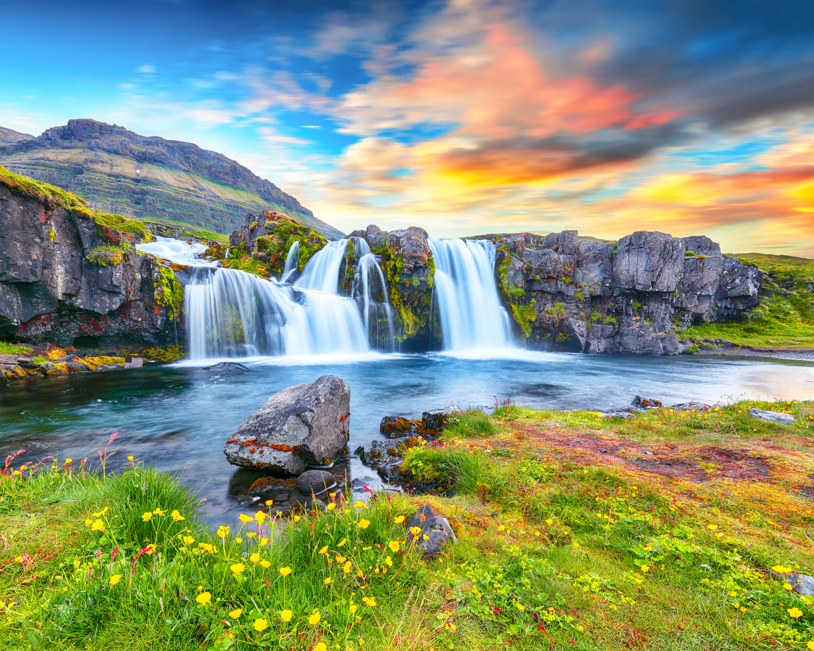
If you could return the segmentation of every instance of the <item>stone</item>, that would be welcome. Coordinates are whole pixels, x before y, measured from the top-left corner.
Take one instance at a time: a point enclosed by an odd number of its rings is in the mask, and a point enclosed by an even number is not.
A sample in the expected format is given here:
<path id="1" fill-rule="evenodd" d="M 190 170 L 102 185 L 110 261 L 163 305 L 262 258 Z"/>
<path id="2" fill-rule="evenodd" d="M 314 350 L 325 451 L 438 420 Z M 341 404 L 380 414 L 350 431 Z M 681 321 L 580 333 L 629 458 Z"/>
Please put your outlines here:
<path id="1" fill-rule="evenodd" d="M 422 421 L 424 429 L 439 433 L 444 430 L 450 417 L 461 411 L 455 407 L 448 408 L 427 411 L 422 413 Z"/>
<path id="2" fill-rule="evenodd" d="M 795 420 L 793 415 L 789 414 L 757 409 L 752 407 L 749 411 L 750 416 L 761 421 L 779 424 L 792 424 Z"/>
<path id="3" fill-rule="evenodd" d="M 140 368 L 144 367 L 143 366 L 143 359 L 136 357 L 129 357 L 129 356 L 125 358 L 124 369 Z"/>
<path id="4" fill-rule="evenodd" d="M 244 372 L 250 370 L 242 364 L 234 362 L 222 362 L 217 364 L 205 367 L 202 369 L 208 371 L 233 372 Z"/>
<path id="5" fill-rule="evenodd" d="M 310 384 L 298 384 L 271 396 L 261 409 L 245 421 L 227 440 L 224 451 L 228 461 L 234 465 L 299 475 L 305 471 L 307 465 L 326 465 L 336 460 L 346 448 L 349 436 L 350 400 L 350 387 L 337 376 L 325 375 Z"/>
<path id="6" fill-rule="evenodd" d="M 657 408 L 663 407 L 663 403 L 659 401 L 654 399 L 641 398 L 643 397 L 637 395 L 631 405 L 632 407 L 648 409 Z"/>
<path id="7" fill-rule="evenodd" d="M 296 485 L 298 490 L 303 493 L 309 495 L 311 494 L 318 495 L 326 491 L 336 485 L 336 480 L 332 474 L 326 471 L 320 470 L 307 470 L 297 477 Z"/>
<path id="8" fill-rule="evenodd" d="M 808 596 L 814 596 L 814 577 L 797 573 L 787 573 L 783 574 L 779 573 L 774 570 L 770 570 L 770 574 L 775 578 L 784 581 L 792 586 L 792 591 L 801 595 Z"/>
<path id="9" fill-rule="evenodd" d="M 415 541 L 415 549 L 421 553 L 424 558 L 438 554 L 446 544 L 456 542 L 456 537 L 449 522 L 445 516 L 435 513 L 428 504 L 419 508 L 408 520 L 406 524 L 408 545 Z M 420 527 L 422 532 L 415 536 L 410 532 L 413 527 Z M 424 539 L 425 534 L 428 538 Z"/>

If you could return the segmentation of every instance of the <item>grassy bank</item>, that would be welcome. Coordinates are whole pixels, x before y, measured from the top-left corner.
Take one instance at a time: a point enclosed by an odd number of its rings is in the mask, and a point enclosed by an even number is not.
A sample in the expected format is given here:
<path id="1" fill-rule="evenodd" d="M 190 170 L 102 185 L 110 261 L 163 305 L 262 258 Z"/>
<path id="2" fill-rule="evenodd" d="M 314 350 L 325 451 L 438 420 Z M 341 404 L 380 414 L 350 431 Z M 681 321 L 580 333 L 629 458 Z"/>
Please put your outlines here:
<path id="1" fill-rule="evenodd" d="M 745 264 L 754 264 L 764 272 L 763 289 L 759 307 L 755 309 L 749 321 L 745 323 L 725 323 L 694 326 L 687 330 L 686 334 L 697 339 L 716 340 L 720 339 L 737 345 L 777 349 L 814 348 L 814 260 L 785 256 L 751 253 L 734 256 Z"/>
<path id="2" fill-rule="evenodd" d="M 238 531 L 212 530 L 196 516 L 196 500 L 172 478 L 133 463 L 130 469 L 114 476 L 86 475 L 75 461 L 4 475 L 0 495 L 0 598 L 3 602 L 0 648 L 75 649 L 381 649 L 716 649 L 814 649 L 814 601 L 790 591 L 791 585 L 772 577 L 770 571 L 814 573 L 813 405 L 806 403 L 738 403 L 708 412 L 653 411 L 629 421 L 601 419 L 593 412 L 540 412 L 504 405 L 491 416 L 467 411 L 439 441 L 408 450 L 403 463 L 417 475 L 439 483 L 444 495 L 378 497 L 365 506 L 334 495 L 332 510 L 283 521 L 277 538 L 271 537 L 269 518 L 253 513 Z M 409 551 L 404 520 L 421 504 L 429 504 L 449 517 L 459 539 L 440 556 L 425 562 Z M 794 413 L 798 420 L 790 427 L 763 423 L 747 415 L 751 405 Z"/>

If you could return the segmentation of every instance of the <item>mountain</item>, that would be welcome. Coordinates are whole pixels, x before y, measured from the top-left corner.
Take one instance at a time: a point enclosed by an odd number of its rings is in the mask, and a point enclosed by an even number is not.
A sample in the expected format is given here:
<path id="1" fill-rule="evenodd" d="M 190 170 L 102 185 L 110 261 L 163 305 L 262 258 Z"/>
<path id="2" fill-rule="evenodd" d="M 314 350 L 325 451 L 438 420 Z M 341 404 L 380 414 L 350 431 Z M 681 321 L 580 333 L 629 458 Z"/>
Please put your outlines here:
<path id="1" fill-rule="evenodd" d="M 122 127 L 87 119 L 75 119 L 65 126 L 50 128 L 37 138 L 0 128 L 0 163 L 12 171 L 55 185 L 78 195 L 103 212 L 181 222 L 223 233 L 235 230 L 247 212 L 280 211 L 329 237 L 341 237 L 341 232 L 318 219 L 296 199 L 224 155 L 203 149 L 194 144 L 138 135 Z"/>
<path id="2" fill-rule="evenodd" d="M 33 136 L 17 132 L 13 130 L 0 126 L 0 146 L 15 143 L 21 141 L 33 139 Z"/>

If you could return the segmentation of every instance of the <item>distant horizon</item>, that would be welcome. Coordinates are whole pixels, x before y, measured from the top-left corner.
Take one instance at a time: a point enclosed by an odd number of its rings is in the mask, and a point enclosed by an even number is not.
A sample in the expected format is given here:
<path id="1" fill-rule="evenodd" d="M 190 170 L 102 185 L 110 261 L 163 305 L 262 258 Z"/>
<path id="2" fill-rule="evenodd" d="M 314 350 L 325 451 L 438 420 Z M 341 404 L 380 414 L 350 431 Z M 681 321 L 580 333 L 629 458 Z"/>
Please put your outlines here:
<path id="1" fill-rule="evenodd" d="M 295 2 L 233 4 L 198 0 L 147 0 L 137 5 L 112 5 L 86 0 L 67 5 L 49 0 L 10 4 L 3 13 L 9 25 L 36 23 L 45 14 L 68 33 L 88 33 L 94 37 L 29 46 L 26 29 L 9 30 L 5 43 L 10 52 L 26 52 L 0 71 L 0 126 L 31 136 L 80 116 L 224 154 L 298 199 L 320 219 L 346 232 L 365 221 L 388 230 L 414 224 L 447 238 L 482 232 L 555 232 L 570 228 L 607 240 L 637 230 L 656 230 L 680 237 L 704 233 L 728 250 L 752 250 L 814 258 L 814 15 L 803 2 L 642 3 L 628 0 L 609 6 L 599 0 L 539 2 L 535 0 L 411 0 L 405 3 L 323 0 L 307 7 Z"/>

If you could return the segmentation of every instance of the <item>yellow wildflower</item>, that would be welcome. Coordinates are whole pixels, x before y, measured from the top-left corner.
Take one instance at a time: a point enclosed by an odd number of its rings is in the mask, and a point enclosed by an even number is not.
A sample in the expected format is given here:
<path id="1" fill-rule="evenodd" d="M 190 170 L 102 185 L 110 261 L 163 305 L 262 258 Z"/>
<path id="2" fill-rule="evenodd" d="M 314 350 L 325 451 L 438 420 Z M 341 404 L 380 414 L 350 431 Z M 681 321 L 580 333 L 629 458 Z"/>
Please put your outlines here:
<path id="1" fill-rule="evenodd" d="M 280 616 L 281 620 L 286 623 L 290 621 L 293 615 L 292 611 L 288 609 L 281 611 Z"/>
<path id="2" fill-rule="evenodd" d="M 545 521 L 546 525 L 550 525 L 549 526 L 553 524 L 553 520 L 552 519 L 548 519 Z"/>
<path id="3" fill-rule="evenodd" d="M 261 632 L 267 628 L 268 624 L 267 619 L 259 618 L 254 621 L 253 627 L 256 631 Z"/>
<path id="4" fill-rule="evenodd" d="M 391 557 L 389 556 L 387 556 L 385 560 L 385 563 L 389 566 L 387 567 L 392 567 L 393 563 Z"/>
<path id="5" fill-rule="evenodd" d="M 263 568 L 267 568 L 271 566 L 271 563 L 265 559 L 261 561 L 260 564 Z"/>
<path id="6" fill-rule="evenodd" d="M 242 574 L 245 570 L 245 565 L 242 563 L 231 564 L 230 568 L 233 573 L 237 575 Z"/>
<path id="7" fill-rule="evenodd" d="M 330 577 L 326 577 L 323 582 L 326 586 L 330 584 L 331 583 L 331 579 Z"/>
<path id="8" fill-rule="evenodd" d="M 354 503 L 354 507 L 357 508 L 363 508 L 367 509 L 368 508 L 367 504 L 357 499 Z"/>
<path id="9" fill-rule="evenodd" d="M 152 512 L 157 515 L 162 516 L 166 513 L 166 510 L 163 510 L 159 508 L 157 508 Z"/>
<path id="10" fill-rule="evenodd" d="M 105 507 L 102 511 L 96 513 L 92 513 L 92 517 L 97 518 L 99 518 L 105 515 L 109 509 L 109 507 Z"/>
<path id="11" fill-rule="evenodd" d="M 399 524 L 405 521 L 405 516 L 401 515 L 394 518 L 394 523 Z"/>
<path id="12" fill-rule="evenodd" d="M 104 522 L 100 519 L 96 519 L 93 523 L 91 529 L 93 531 L 98 531 L 103 532 L 105 531 L 105 527 Z"/>
<path id="13" fill-rule="evenodd" d="M 211 601 L 211 593 L 207 591 L 205 592 L 201 592 L 196 598 L 196 602 L 202 605 L 205 605 Z"/>
<path id="14" fill-rule="evenodd" d="M 257 522 L 258 524 L 262 524 L 268 515 L 263 511 L 259 511 L 255 514 L 254 518 Z"/>
<path id="15" fill-rule="evenodd" d="M 344 574 L 349 574 L 351 570 L 352 564 L 349 560 L 344 564 L 343 569 Z"/>
<path id="16" fill-rule="evenodd" d="M 229 612 L 229 616 L 233 619 L 237 619 L 241 616 L 243 612 L 243 608 L 239 608 Z"/>
<path id="17" fill-rule="evenodd" d="M 422 531 L 421 527 L 415 526 L 410 528 L 410 533 L 414 536 L 418 536 Z"/>
<path id="18" fill-rule="evenodd" d="M 400 546 L 398 541 L 391 541 L 387 544 L 393 553 L 399 552 L 398 551 Z"/>
<path id="19" fill-rule="evenodd" d="M 794 607 L 790 609 L 787 609 L 788 614 L 793 618 L 798 618 L 802 617 L 803 613 L 800 609 Z"/>
<path id="20" fill-rule="evenodd" d="M 519 611 L 521 611 L 525 610 L 525 606 L 519 602 L 516 602 L 516 606 Z"/>
<path id="21" fill-rule="evenodd" d="M 713 531 L 714 531 L 718 529 L 718 526 L 713 524 L 711 524 L 706 527 L 710 530 Z"/>
<path id="22" fill-rule="evenodd" d="M 285 577 L 286 576 L 290 575 L 292 572 L 292 568 L 288 567 L 281 567 L 279 571 L 281 575 Z"/>
<path id="23" fill-rule="evenodd" d="M 337 547 L 341 547 L 345 545 L 347 541 L 346 539 L 342 539 L 338 544 Z"/>
<path id="24" fill-rule="evenodd" d="M 640 568 L 640 570 L 644 573 L 648 572 L 650 568 L 650 567 L 646 565 L 642 565 Z"/>
<path id="25" fill-rule="evenodd" d="M 151 520 L 153 514 L 150 512 L 144 512 L 141 517 L 143 521 L 147 522 Z"/>
<path id="26" fill-rule="evenodd" d="M 185 545 L 190 545 L 194 542 L 194 538 L 191 536 L 184 536 L 183 535 L 182 540 Z"/>
<path id="27" fill-rule="evenodd" d="M 316 625 L 320 623 L 321 617 L 319 610 L 315 609 L 309 617 L 308 622 L 311 625 Z"/>
<path id="28" fill-rule="evenodd" d="M 327 555 L 328 548 L 328 544 L 320 549 L 318 553 L 321 554 L 325 554 Z"/>
<path id="29" fill-rule="evenodd" d="M 330 511 L 334 510 L 336 508 L 336 504 L 332 502 L 327 505 L 327 510 Z"/>
<path id="30" fill-rule="evenodd" d="M 349 610 L 351 614 L 355 613 L 357 611 L 358 607 L 356 604 L 351 604 Z"/>
<path id="31" fill-rule="evenodd" d="M 377 604 L 375 598 L 362 597 L 363 602 L 369 607 L 375 607 Z"/>
<path id="32" fill-rule="evenodd" d="M 217 535 L 222 538 L 224 538 L 229 534 L 230 528 L 229 526 L 220 526 L 217 531 Z"/>
<path id="33" fill-rule="evenodd" d="M 250 555 L 249 560 L 254 563 L 258 563 L 260 559 L 260 555 L 258 553 L 254 553 Z"/>
<path id="34" fill-rule="evenodd" d="M 327 651 L 327 647 L 324 642 L 319 642 L 314 646 L 312 651 Z"/>
<path id="35" fill-rule="evenodd" d="M 110 581 L 110 585 L 113 586 L 119 583 L 123 575 L 119 574 L 114 574 L 116 575 L 111 575 L 109 581 Z"/>
<path id="36" fill-rule="evenodd" d="M 237 537 L 236 539 L 235 537 L 235 543 L 240 544 L 244 541 L 243 540 L 241 537 Z"/>
<path id="37" fill-rule="evenodd" d="M 246 524 L 250 522 L 254 521 L 254 518 L 246 515 L 242 513 L 240 515 L 239 513 L 239 518 L 242 523 Z"/>
<path id="38" fill-rule="evenodd" d="M 185 520 L 185 517 L 180 514 L 178 510 L 174 510 L 171 512 L 171 516 L 174 521 L 181 521 Z"/>

